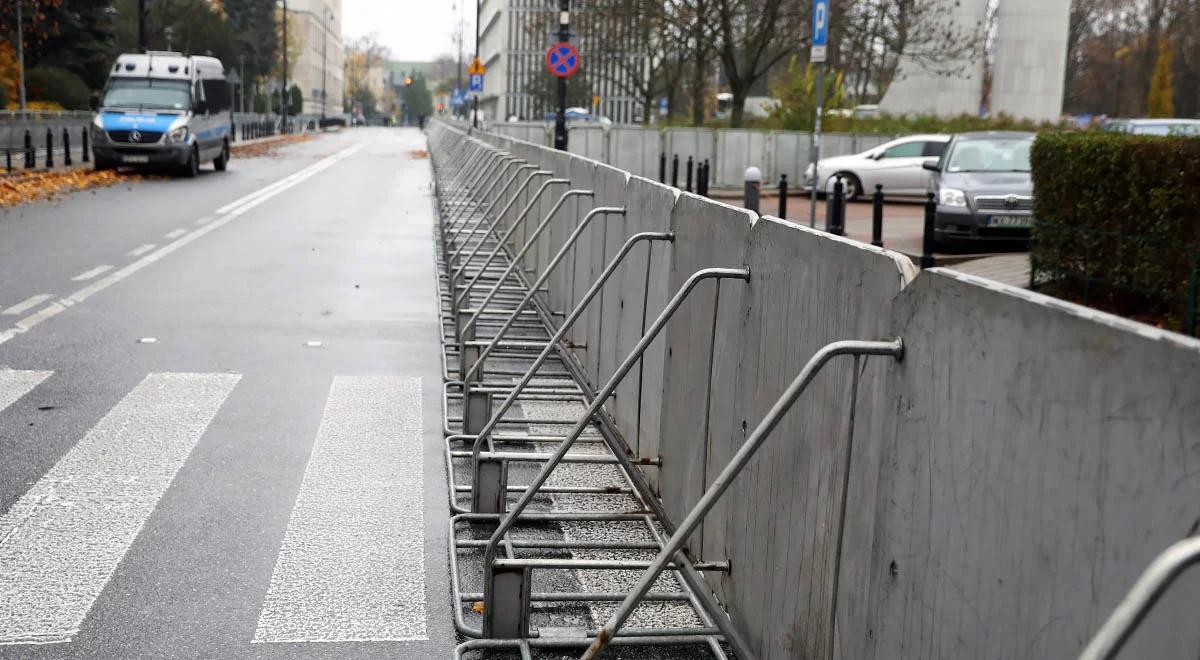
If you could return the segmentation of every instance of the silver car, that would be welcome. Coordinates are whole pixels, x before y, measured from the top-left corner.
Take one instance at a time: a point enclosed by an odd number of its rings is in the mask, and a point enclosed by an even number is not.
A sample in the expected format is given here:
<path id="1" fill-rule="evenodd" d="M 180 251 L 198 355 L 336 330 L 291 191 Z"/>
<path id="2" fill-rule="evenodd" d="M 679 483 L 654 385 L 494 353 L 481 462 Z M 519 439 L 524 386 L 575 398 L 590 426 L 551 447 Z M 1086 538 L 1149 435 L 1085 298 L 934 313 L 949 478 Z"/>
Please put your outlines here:
<path id="1" fill-rule="evenodd" d="M 1200 120 L 1192 119 L 1112 119 L 1105 124 L 1105 130 L 1111 132 L 1119 132 L 1137 135 L 1151 135 L 1166 136 L 1170 135 L 1189 136 L 1200 136 Z"/>
<path id="2" fill-rule="evenodd" d="M 823 192 L 832 193 L 837 176 L 842 175 L 845 198 L 852 201 L 865 193 L 869 194 L 874 191 L 876 185 L 882 185 L 884 193 L 889 196 L 923 196 L 928 190 L 931 174 L 922 167 L 925 160 L 941 157 L 950 139 L 948 135 L 929 134 L 908 136 L 891 141 L 858 154 L 821 159 L 818 163 L 818 182 Z M 805 175 L 806 189 L 811 190 L 812 167 L 810 164 Z"/>

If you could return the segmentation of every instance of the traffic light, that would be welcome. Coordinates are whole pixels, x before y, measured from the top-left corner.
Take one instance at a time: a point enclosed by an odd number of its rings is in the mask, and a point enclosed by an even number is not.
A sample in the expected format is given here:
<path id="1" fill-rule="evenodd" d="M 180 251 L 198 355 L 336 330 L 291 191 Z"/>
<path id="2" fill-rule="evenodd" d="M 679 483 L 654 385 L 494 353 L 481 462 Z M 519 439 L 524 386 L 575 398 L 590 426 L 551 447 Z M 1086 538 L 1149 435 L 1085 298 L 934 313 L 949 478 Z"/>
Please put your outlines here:
<path id="1" fill-rule="evenodd" d="M 411 75 L 406 75 L 404 79 L 404 84 L 406 87 L 410 87 L 413 83 L 413 79 Z"/>

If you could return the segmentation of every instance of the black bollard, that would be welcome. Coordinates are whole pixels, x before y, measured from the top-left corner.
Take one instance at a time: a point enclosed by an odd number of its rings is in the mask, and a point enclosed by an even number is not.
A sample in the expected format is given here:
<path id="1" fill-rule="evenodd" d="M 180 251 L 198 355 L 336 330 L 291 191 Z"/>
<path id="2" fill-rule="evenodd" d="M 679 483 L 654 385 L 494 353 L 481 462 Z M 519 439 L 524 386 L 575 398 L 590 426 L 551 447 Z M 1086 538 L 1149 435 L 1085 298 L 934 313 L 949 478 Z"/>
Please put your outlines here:
<path id="1" fill-rule="evenodd" d="M 779 194 L 778 217 L 782 219 L 787 219 L 787 214 L 788 186 L 787 175 L 785 174 L 781 174 L 779 185 Z"/>
<path id="2" fill-rule="evenodd" d="M 840 236 L 844 236 L 844 213 L 845 209 L 844 190 L 844 185 L 840 174 L 836 179 L 834 186 L 832 195 L 828 205 L 826 227 L 826 231 L 834 235 Z"/>
<path id="3" fill-rule="evenodd" d="M 54 168 L 53 149 L 53 133 L 49 126 L 46 130 L 46 147 L 45 166 L 48 168 Z"/>
<path id="4" fill-rule="evenodd" d="M 73 164 L 71 155 L 70 142 L 69 129 L 64 127 L 62 133 L 64 152 L 64 166 L 70 166 Z"/>
<path id="5" fill-rule="evenodd" d="M 882 184 L 877 184 L 875 192 L 872 199 L 873 203 L 872 228 L 872 245 L 879 247 L 883 247 L 882 233 L 883 211 L 883 207 L 884 197 Z"/>
<path id="6" fill-rule="evenodd" d="M 689 155 L 686 165 L 686 190 L 691 193 L 693 189 L 693 170 L 694 166 L 693 157 Z"/>
<path id="7" fill-rule="evenodd" d="M 671 184 L 672 187 L 678 188 L 679 163 L 679 159 L 678 154 L 675 154 L 672 161 Z"/>
<path id="8" fill-rule="evenodd" d="M 90 162 L 89 128 L 85 127 L 81 130 L 81 158 L 82 162 L 86 163 Z"/>
<path id="9" fill-rule="evenodd" d="M 923 269 L 935 266 L 935 260 L 934 256 L 935 246 L 935 221 L 937 208 L 937 204 L 933 193 L 929 193 L 925 205 L 924 224 L 923 248 L 920 265 Z"/>
<path id="10" fill-rule="evenodd" d="M 660 183 L 665 184 L 666 182 L 666 163 L 667 161 L 665 152 L 660 152 L 659 167 L 659 179 Z"/>
<path id="11" fill-rule="evenodd" d="M 710 167 L 708 159 L 706 159 L 699 167 L 700 173 L 698 177 L 698 191 L 700 195 L 707 197 L 709 196 L 710 181 Z"/>
<path id="12" fill-rule="evenodd" d="M 6 158 L 6 172 L 11 173 L 13 168 L 12 165 L 12 157 L 10 149 L 6 148 L 5 150 Z"/>
<path id="13" fill-rule="evenodd" d="M 744 188 L 743 207 L 758 214 L 760 210 L 760 199 L 762 179 L 761 171 L 756 167 L 751 166 L 746 169 L 744 175 Z"/>
<path id="14" fill-rule="evenodd" d="M 25 152 L 24 156 L 25 166 L 28 170 L 36 166 L 36 155 L 31 132 L 27 129 L 24 136 L 24 142 Z"/>

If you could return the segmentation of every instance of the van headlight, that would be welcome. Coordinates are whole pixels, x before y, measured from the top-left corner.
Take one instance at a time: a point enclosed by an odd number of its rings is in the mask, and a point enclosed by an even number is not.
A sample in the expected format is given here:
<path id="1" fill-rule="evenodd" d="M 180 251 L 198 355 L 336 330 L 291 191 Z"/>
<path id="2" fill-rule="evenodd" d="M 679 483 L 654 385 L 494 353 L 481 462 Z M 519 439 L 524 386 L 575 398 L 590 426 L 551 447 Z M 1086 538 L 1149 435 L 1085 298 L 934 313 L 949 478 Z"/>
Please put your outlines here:
<path id="1" fill-rule="evenodd" d="M 958 189 L 946 188 L 941 188 L 939 196 L 939 204 L 952 207 L 966 207 L 966 197 L 964 192 Z"/>
<path id="2" fill-rule="evenodd" d="M 188 142 L 189 132 L 187 126 L 183 126 L 169 131 L 166 136 L 166 143 L 182 144 Z"/>

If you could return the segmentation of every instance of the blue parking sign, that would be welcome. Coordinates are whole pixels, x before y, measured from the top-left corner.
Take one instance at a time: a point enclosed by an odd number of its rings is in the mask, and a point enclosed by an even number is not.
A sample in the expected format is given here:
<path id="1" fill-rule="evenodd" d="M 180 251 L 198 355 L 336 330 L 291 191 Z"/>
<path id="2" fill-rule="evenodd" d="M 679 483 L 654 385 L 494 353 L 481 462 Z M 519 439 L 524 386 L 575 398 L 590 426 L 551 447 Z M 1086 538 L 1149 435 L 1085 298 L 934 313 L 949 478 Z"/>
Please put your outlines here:
<path id="1" fill-rule="evenodd" d="M 484 75 L 480 74 L 470 74 L 469 92 L 473 94 L 481 94 L 484 89 Z"/>
<path id="2" fill-rule="evenodd" d="M 813 0 L 811 50 L 810 61 L 817 63 L 822 63 L 826 61 L 826 56 L 830 16 L 830 0 Z"/>

